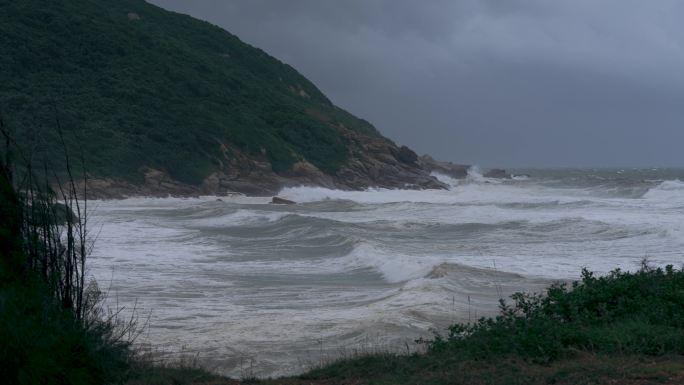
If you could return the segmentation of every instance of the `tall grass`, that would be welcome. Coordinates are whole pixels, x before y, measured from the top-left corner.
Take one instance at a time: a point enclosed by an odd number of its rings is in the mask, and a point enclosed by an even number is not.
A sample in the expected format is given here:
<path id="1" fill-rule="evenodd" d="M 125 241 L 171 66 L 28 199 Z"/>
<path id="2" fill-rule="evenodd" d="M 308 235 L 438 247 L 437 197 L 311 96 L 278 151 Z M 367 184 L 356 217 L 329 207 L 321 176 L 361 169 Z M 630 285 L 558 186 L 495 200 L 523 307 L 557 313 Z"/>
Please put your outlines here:
<path id="1" fill-rule="evenodd" d="M 69 155 L 65 150 L 64 155 L 68 177 L 66 181 L 61 181 L 45 159 L 38 168 L 30 155 L 17 152 L 12 133 L 3 123 L 0 116 L 0 130 L 3 140 L 0 159 L 0 277 L 0 369 L 3 383 L 20 384 L 90 384 L 119 382 L 125 378 L 134 355 L 130 347 L 137 330 L 134 318 L 121 319 L 116 311 L 108 311 L 103 304 L 103 295 L 95 282 L 87 280 L 86 263 L 90 247 L 88 229 L 87 190 L 75 180 Z M 57 120 L 56 128 L 65 148 L 61 126 Z"/>

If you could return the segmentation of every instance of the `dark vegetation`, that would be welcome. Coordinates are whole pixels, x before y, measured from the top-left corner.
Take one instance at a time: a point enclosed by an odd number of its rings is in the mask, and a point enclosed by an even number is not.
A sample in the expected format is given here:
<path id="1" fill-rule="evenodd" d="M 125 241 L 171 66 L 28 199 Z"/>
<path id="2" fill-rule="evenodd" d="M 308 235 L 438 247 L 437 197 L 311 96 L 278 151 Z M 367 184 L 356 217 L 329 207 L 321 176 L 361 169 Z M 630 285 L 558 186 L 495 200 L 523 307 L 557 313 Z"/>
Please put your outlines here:
<path id="1" fill-rule="evenodd" d="M 13 136 L 0 119 L 0 130 L 4 142 L 0 152 L 0 278 L 0 369 L 3 384 L 85 384 L 108 383 L 122 380 L 127 374 L 133 355 L 129 345 L 137 329 L 133 318 L 126 322 L 103 307 L 103 295 L 95 283 L 86 279 L 86 259 L 89 251 L 86 201 L 77 199 L 76 185 L 71 178 L 64 184 L 57 184 L 57 191 L 50 187 L 47 162 L 36 170 L 32 161 L 16 150 Z M 65 165 L 71 165 L 67 156 L 63 153 Z M 61 131 L 57 130 L 57 137 L 61 137 Z"/>
<path id="2" fill-rule="evenodd" d="M 71 384 L 146 384 L 193 383 L 226 379 L 203 370 L 195 358 L 183 356 L 174 362 L 160 359 L 153 350 L 135 347 L 134 342 L 146 326 L 139 322 L 136 309 L 111 308 L 106 305 L 106 295 L 87 274 L 87 261 L 92 245 L 88 224 L 87 189 L 75 181 L 75 163 L 80 167 L 82 175 L 86 175 L 82 158 L 74 162 L 66 148 L 63 130 L 58 120 L 53 130 L 62 146 L 62 160 L 66 168 L 65 179 L 59 178 L 51 162 L 21 151 L 15 139 L 15 132 L 6 126 L 0 115 L 0 230 L 0 383 L 16 385 Z"/>
<path id="3" fill-rule="evenodd" d="M 352 383 L 407 384 L 540 384 L 552 383 L 575 384 L 618 383 L 684 383 L 684 271 L 669 266 L 664 269 L 649 267 L 645 264 L 639 271 L 632 273 L 617 270 L 603 277 L 596 277 L 588 271 L 583 272 L 582 280 L 569 287 L 564 284 L 553 285 L 543 295 L 518 293 L 512 296 L 512 305 L 502 301 L 500 315 L 494 318 L 483 318 L 472 324 L 456 324 L 450 327 L 448 335 L 427 342 L 427 353 L 410 356 L 372 356 L 339 362 L 313 371 L 303 377 L 308 380 L 335 379 Z"/>
<path id="4" fill-rule="evenodd" d="M 641 270 L 631 273 L 616 270 L 606 276 L 596 278 L 590 271 L 583 271 L 582 280 L 573 284 L 571 290 L 564 284 L 557 284 L 550 287 L 544 295 L 519 293 L 512 296 L 512 306 L 502 302 L 500 315 L 494 319 L 483 319 L 472 325 L 453 325 L 446 339 L 437 338 L 430 346 L 431 353 L 451 353 L 475 359 L 485 359 L 505 355 L 513 355 L 541 363 L 546 363 L 562 358 L 571 356 L 577 351 L 613 354 L 642 354 L 654 356 L 668 354 L 684 354 L 684 271 L 668 266 L 664 269 L 654 269 L 644 265 Z"/>
<path id="5" fill-rule="evenodd" d="M 380 136 L 370 124 L 336 107 L 309 81 L 292 68 L 218 27 L 186 16 L 165 11 L 142 0 L 74 0 L 68 1 L 28 0 L 20 1 L 0 0 L 0 101 L 9 124 L 16 129 L 18 143 L 28 153 L 43 153 L 58 166 L 65 166 L 60 140 L 54 131 L 54 108 L 58 107 L 66 132 L 67 147 L 71 152 L 82 150 L 88 160 L 89 171 L 93 176 L 122 178 L 134 182 L 142 180 L 141 167 L 153 167 L 167 172 L 179 181 L 196 185 L 225 161 L 223 144 L 255 156 L 267 158 L 276 172 L 287 171 L 298 159 L 306 159 L 328 174 L 334 174 L 349 156 L 349 142 L 344 130 Z"/>

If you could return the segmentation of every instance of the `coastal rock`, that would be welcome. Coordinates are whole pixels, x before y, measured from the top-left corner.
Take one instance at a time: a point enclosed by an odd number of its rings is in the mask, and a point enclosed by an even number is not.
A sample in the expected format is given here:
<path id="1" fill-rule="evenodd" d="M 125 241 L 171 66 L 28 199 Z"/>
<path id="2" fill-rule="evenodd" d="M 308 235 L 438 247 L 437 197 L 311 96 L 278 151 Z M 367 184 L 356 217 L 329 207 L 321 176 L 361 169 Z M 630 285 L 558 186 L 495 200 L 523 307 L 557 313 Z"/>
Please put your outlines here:
<path id="1" fill-rule="evenodd" d="M 135 184 L 131 182 L 117 178 L 89 178 L 85 187 L 83 180 L 77 182 L 76 187 L 77 194 L 82 198 L 85 192 L 88 199 L 122 199 L 135 196 L 164 197 L 172 196 L 177 197 L 196 197 L 203 193 L 201 186 L 192 186 L 175 180 L 166 173 L 162 171 L 154 169 L 144 169 L 144 182 L 140 184 Z"/>
<path id="2" fill-rule="evenodd" d="M 398 160 L 403 163 L 410 164 L 415 164 L 418 159 L 418 157 L 416 153 L 412 150 L 406 146 L 401 146 L 399 149 L 398 153 L 396 155 L 397 160 Z"/>
<path id="3" fill-rule="evenodd" d="M 264 180 L 246 179 L 244 180 L 236 180 L 226 181 L 222 183 L 220 191 L 211 195 L 225 195 L 229 192 L 239 192 L 249 196 L 259 196 L 261 197 L 272 196 L 281 190 L 281 185 L 270 180 Z"/>
<path id="4" fill-rule="evenodd" d="M 349 141 L 355 145 L 349 160 L 336 174 L 333 179 L 338 188 L 356 190 L 372 187 L 389 188 L 438 189 L 446 189 L 446 185 L 430 175 L 430 171 L 420 165 L 414 152 L 407 147 L 403 150 L 390 141 L 382 137 L 370 137 L 350 130 L 346 135 Z"/>
<path id="5" fill-rule="evenodd" d="M 487 171 L 483 176 L 487 178 L 504 179 L 510 179 L 511 177 L 512 176 L 503 169 L 492 169 L 488 171 Z"/>
<path id="6" fill-rule="evenodd" d="M 200 185 L 196 186 L 182 183 L 174 179 L 165 171 L 150 167 L 142 169 L 144 183 L 138 184 L 112 178 L 88 179 L 88 194 L 91 199 L 112 198 L 117 199 L 132 196 L 152 196 L 156 197 L 213 195 L 218 196 L 240 193 L 251 196 L 275 196 L 283 187 L 306 186 L 314 186 L 345 190 L 361 190 L 373 187 L 393 189 L 444 189 L 448 187 L 429 174 L 433 171 L 441 172 L 452 177 L 465 177 L 467 173 L 467 166 L 456 165 L 448 162 L 438 162 L 425 156 L 419 158 L 407 147 L 399 147 L 383 137 L 372 137 L 350 130 L 346 134 L 351 148 L 349 156 L 345 164 L 333 175 L 326 174 L 311 163 L 303 159 L 294 164 L 290 169 L 282 172 L 275 172 L 266 156 L 255 156 L 229 144 L 221 143 L 220 148 L 223 156 L 220 160 L 221 169 L 208 175 Z"/>
<path id="7" fill-rule="evenodd" d="M 463 179 L 467 177 L 470 166 L 457 164 L 451 162 L 447 162 L 437 161 L 428 155 L 423 155 L 420 159 L 420 164 L 422 167 L 430 172 L 435 172 L 454 178 L 459 179 Z"/>
<path id="8" fill-rule="evenodd" d="M 302 160 L 293 165 L 291 169 L 280 173 L 273 171 L 267 159 L 246 155 L 238 149 L 228 147 L 222 162 L 222 169 L 212 173 L 205 178 L 201 185 L 196 186 L 185 184 L 173 179 L 167 172 L 152 168 L 142 170 L 144 183 L 134 184 L 128 181 L 112 178 L 92 178 L 88 180 L 88 196 L 92 199 L 118 199 L 134 196 L 150 196 L 154 197 L 211 195 L 224 196 L 239 193 L 251 196 L 275 196 L 283 187 L 314 186 L 344 190 L 361 190 L 369 188 L 408 189 L 444 189 L 448 187 L 429 174 L 434 171 L 456 178 L 461 178 L 467 176 L 467 166 L 456 165 L 448 162 L 437 162 L 425 156 L 414 160 L 409 149 L 403 151 L 391 142 L 381 138 L 357 138 L 363 145 L 352 152 L 346 163 L 333 175 L 325 174 L 309 162 Z"/>
<path id="9" fill-rule="evenodd" d="M 271 203 L 274 204 L 280 204 L 291 205 L 296 204 L 296 202 L 286 199 L 275 196 L 274 198 L 273 196 Z"/>

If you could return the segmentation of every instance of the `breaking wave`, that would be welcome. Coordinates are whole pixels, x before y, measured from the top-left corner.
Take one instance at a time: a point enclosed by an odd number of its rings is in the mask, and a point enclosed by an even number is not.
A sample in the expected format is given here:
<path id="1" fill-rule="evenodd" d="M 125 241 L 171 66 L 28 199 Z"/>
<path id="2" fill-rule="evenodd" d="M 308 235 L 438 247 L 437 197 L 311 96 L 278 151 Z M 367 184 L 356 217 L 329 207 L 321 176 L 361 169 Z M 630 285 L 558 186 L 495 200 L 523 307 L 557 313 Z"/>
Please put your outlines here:
<path id="1" fill-rule="evenodd" d="M 669 181 L 664 181 L 655 187 L 648 190 L 642 197 L 646 199 L 665 202 L 679 202 L 684 203 L 684 182 L 677 180 L 671 180 Z"/>
<path id="2" fill-rule="evenodd" d="M 203 197 L 199 199 L 135 199 L 95 202 L 91 219 L 103 225 L 91 260 L 93 273 L 102 282 L 112 282 L 112 289 L 123 305 L 153 310 L 148 338 L 157 345 L 183 347 L 215 356 L 250 357 L 251 352 L 261 352 L 255 364 L 256 375 L 269 376 L 298 372 L 316 341 L 324 341 L 329 354 L 375 335 L 387 336 L 383 341 L 411 341 L 449 323 L 495 312 L 499 296 L 522 290 L 537 290 L 552 281 L 576 278 L 584 266 L 601 274 L 617 267 L 627 270 L 637 268 L 646 255 L 653 265 L 684 263 L 684 171 L 561 170 L 512 172 L 517 175 L 532 174 L 530 178 L 488 179 L 475 167 L 464 180 L 436 174 L 449 190 L 388 190 L 345 191 L 314 187 L 284 188 L 278 195 L 299 203 L 295 205 L 272 205 L 267 198 L 227 197 Z M 240 376 L 239 362 L 214 362 L 222 373 Z"/>

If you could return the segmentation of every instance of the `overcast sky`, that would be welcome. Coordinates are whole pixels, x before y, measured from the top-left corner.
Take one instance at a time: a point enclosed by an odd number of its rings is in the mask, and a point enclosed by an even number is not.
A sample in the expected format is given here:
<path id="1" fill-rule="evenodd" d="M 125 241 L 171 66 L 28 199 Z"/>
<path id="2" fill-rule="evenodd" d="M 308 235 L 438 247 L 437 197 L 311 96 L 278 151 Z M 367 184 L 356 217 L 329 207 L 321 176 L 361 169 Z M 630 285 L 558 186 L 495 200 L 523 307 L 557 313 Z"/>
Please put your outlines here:
<path id="1" fill-rule="evenodd" d="M 373 123 L 381 132 L 395 141 L 441 159 L 487 166 L 519 167 L 580 166 L 684 166 L 684 1 L 672 0 L 226 0 L 152 0 L 157 5 L 213 22 L 292 66 L 315 83 L 336 104 Z"/>

